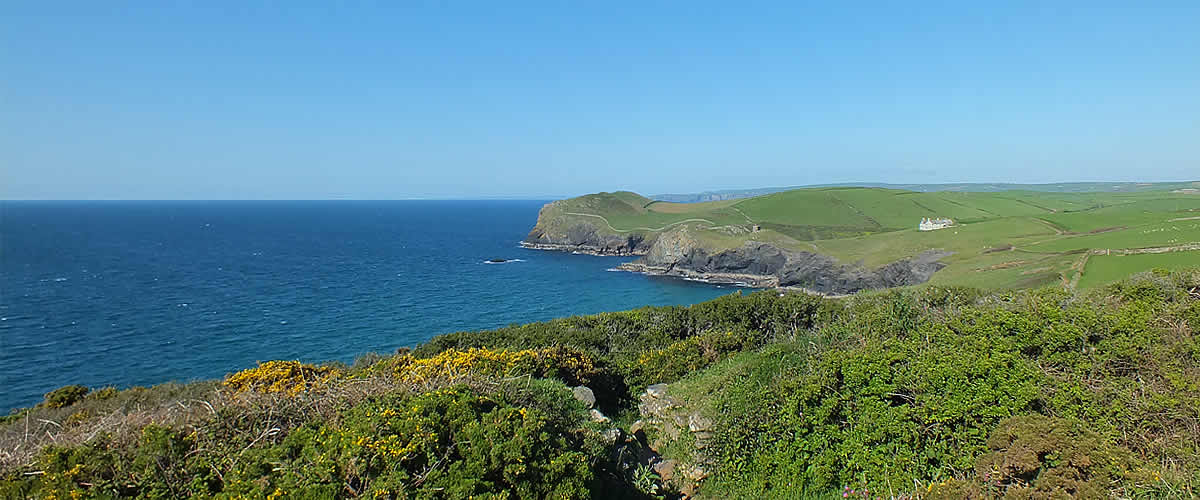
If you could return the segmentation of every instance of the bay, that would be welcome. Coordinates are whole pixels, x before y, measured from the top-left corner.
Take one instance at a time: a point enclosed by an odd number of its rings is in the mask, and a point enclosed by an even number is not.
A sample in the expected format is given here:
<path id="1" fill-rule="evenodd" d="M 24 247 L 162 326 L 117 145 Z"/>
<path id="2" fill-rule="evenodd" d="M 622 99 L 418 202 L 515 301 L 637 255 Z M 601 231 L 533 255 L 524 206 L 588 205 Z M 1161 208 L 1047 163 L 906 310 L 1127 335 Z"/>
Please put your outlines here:
<path id="1" fill-rule="evenodd" d="M 608 271 L 629 258 L 588 256 L 523 249 L 517 244 L 532 226 L 545 200 L 497 201 L 256 201 L 0 202 L 0 410 L 33 405 L 49 390 L 68 384 L 124 387 L 219 377 L 269 359 L 348 362 L 369 351 L 386 353 L 423 342 L 438 334 L 652 305 L 691 304 L 733 292 L 734 288 Z M 507 263 L 489 264 L 488 259 L 510 259 Z"/>

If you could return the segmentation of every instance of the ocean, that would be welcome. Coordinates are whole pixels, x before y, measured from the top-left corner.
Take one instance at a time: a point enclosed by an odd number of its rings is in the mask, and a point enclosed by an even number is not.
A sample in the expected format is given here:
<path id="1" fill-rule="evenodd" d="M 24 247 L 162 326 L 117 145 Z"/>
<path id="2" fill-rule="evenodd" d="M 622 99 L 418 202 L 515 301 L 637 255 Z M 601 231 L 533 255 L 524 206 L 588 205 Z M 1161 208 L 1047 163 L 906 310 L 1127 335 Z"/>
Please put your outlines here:
<path id="1" fill-rule="evenodd" d="M 24 202 L 0 201 L 0 412 L 37 403 L 47 391 L 68 384 L 123 387 L 214 378 L 272 359 L 349 362 L 367 352 L 389 353 L 447 332 L 484 329 L 574 315 L 630 309 L 646 305 L 693 304 L 735 291 L 731 288 L 608 270 L 631 257 L 599 257 L 522 249 L 518 244 L 534 223 L 543 201 L 236 201 Z M 485 262 L 494 258 L 514 260 L 500 265 Z"/>

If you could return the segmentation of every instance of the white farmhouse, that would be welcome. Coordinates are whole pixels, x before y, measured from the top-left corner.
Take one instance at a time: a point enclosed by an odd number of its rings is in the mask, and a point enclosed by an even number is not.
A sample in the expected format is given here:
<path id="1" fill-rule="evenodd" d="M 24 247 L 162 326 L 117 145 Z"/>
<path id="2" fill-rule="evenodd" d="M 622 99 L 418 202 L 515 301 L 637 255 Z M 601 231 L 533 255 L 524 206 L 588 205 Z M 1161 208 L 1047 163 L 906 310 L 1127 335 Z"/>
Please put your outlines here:
<path id="1" fill-rule="evenodd" d="M 945 218 L 923 218 L 918 227 L 919 231 L 930 231 L 944 228 L 952 226 L 955 222 L 951 219 Z"/>

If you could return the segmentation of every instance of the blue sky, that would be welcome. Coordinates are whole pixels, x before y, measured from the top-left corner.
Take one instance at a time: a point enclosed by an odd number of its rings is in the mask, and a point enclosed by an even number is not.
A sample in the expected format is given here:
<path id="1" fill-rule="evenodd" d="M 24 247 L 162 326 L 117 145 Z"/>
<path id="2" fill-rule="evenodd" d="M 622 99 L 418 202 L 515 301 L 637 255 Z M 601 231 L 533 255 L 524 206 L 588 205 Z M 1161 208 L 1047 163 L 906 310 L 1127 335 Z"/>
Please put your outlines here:
<path id="1" fill-rule="evenodd" d="M 254 199 L 547 197 L 628 188 L 645 194 L 841 182 L 1016 182 L 1192 180 L 1200 176 L 1200 2 L 629 2 L 295 2 L 27 2 L 6 4 L 0 34 L 0 199 Z"/>

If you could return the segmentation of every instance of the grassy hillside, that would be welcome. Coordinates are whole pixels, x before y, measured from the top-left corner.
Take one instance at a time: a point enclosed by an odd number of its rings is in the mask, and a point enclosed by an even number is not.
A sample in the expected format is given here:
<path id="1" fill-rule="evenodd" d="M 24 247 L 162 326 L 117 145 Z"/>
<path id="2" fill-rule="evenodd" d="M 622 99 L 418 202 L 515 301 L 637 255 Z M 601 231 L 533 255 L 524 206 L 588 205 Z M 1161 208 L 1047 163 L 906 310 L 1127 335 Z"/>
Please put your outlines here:
<path id="1" fill-rule="evenodd" d="M 43 404 L 0 420 L 0 498 L 677 498 L 681 491 L 698 498 L 878 498 L 897 499 L 1028 498 L 1189 498 L 1200 489 L 1200 269 L 1144 275 L 1086 293 L 1049 289 L 994 293 L 942 287 L 867 293 L 844 299 L 827 299 L 800 293 L 737 294 L 689 307 L 653 307 L 441 336 L 411 351 L 363 357 L 352 366 L 273 361 L 212 381 L 120 390 L 68 386 L 48 394 Z"/>
<path id="2" fill-rule="evenodd" d="M 1122 267 L 1133 272 L 1194 260 L 1200 264 L 1200 253 L 1188 249 L 1200 243 L 1200 194 L 1177 191 L 1182 184 L 1158 185 L 1130 185 L 1112 192 L 1050 192 L 1023 190 L 988 192 L 933 191 L 924 192 L 879 188 L 841 187 L 799 189 L 743 199 L 684 204 L 655 201 L 627 192 L 589 195 L 564 201 L 563 217 L 590 221 L 610 231 L 656 233 L 687 223 L 698 238 L 728 249 L 746 241 L 764 241 L 797 250 L 818 251 L 848 263 L 878 266 L 934 248 L 954 251 L 947 268 L 935 275 L 934 284 L 1000 288 L 1023 287 L 1059 282 L 1069 286 L 1095 287 L 1121 277 L 1104 270 L 1092 272 L 1086 254 L 1123 252 L 1162 247 L 1172 251 L 1131 260 Z M 929 232 L 915 231 L 922 217 L 948 217 L 956 220 L 956 227 Z"/>

